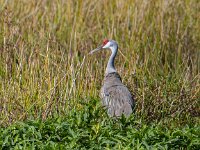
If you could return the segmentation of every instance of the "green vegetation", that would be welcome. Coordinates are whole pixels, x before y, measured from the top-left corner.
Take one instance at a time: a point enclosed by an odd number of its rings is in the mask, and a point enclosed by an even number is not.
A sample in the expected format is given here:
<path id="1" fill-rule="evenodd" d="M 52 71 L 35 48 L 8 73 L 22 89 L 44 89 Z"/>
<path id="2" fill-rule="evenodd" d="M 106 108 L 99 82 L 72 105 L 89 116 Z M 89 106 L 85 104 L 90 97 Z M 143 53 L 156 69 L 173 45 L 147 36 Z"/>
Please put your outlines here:
<path id="1" fill-rule="evenodd" d="M 164 126 L 160 124 L 152 124 L 148 126 L 140 121 L 136 121 L 136 119 L 132 116 L 128 119 L 123 117 L 118 120 L 111 119 L 101 110 L 97 104 L 95 108 L 93 104 L 85 105 L 83 110 L 79 111 L 75 110 L 70 112 L 65 118 L 56 118 L 44 121 L 39 120 L 33 121 L 29 121 L 25 123 L 18 123 L 7 128 L 1 130 L 2 134 L 0 136 L 0 145 L 2 145 L 4 149 L 8 148 L 23 149 L 70 149 L 105 149 L 103 148 L 112 149 L 131 149 L 135 146 L 135 149 L 195 149 L 200 149 L 200 126 L 195 126 L 191 127 L 189 125 L 183 128 L 177 128 L 173 126 L 169 127 Z"/>
<path id="2" fill-rule="evenodd" d="M 47 0 L 32 1 L 28 0 L 14 0 L 10 1 L 0 0 L 0 127 L 0 145 L 5 149 L 14 148 L 18 149 L 35 147 L 45 149 L 68 147 L 76 149 L 85 148 L 101 149 L 105 148 L 122 149 L 134 147 L 148 149 L 154 148 L 161 149 L 200 149 L 200 137 L 199 133 L 200 115 L 200 13 L 200 0 L 150 0 L 146 1 L 142 0 L 98 0 L 57 0 L 53 1 Z M 128 119 L 123 118 L 116 120 L 107 117 L 99 103 L 98 94 L 104 74 L 104 70 L 110 53 L 105 51 L 89 57 L 88 52 L 99 45 L 104 38 L 115 39 L 119 45 L 119 54 L 116 59 L 116 67 L 124 82 L 135 96 L 136 102 L 135 114 Z"/>

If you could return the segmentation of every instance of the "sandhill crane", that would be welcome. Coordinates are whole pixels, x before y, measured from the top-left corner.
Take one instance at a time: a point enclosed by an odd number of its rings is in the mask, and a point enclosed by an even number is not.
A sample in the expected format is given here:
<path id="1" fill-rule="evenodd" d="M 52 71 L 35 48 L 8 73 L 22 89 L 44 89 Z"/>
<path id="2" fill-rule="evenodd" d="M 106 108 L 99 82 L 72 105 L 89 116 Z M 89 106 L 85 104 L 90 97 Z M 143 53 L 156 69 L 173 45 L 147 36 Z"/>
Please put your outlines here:
<path id="1" fill-rule="evenodd" d="M 120 75 L 117 72 L 114 65 L 114 61 L 118 50 L 118 45 L 116 41 L 112 40 L 106 40 L 108 39 L 104 40 L 102 45 L 95 49 L 90 52 L 90 54 L 94 54 L 93 53 L 102 49 L 110 49 L 112 53 L 108 61 L 105 73 L 104 82 L 103 80 L 103 85 L 101 88 L 100 92 L 100 96 L 102 100 L 102 105 L 106 107 L 108 115 L 112 117 L 118 117 L 122 115 L 123 114 L 127 117 L 133 112 L 134 102 L 135 104 L 133 97 L 127 87 L 122 83 Z"/>

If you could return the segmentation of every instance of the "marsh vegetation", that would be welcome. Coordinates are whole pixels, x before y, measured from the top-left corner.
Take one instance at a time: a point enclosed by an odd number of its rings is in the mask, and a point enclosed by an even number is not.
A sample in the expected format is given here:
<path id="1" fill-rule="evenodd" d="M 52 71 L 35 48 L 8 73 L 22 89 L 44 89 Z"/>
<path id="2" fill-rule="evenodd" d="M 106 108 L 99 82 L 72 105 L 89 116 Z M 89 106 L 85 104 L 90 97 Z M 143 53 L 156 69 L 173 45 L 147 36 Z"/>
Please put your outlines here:
<path id="1" fill-rule="evenodd" d="M 17 149 L 26 148 L 64 148 L 85 149 L 92 148 L 97 149 L 108 148 L 128 149 L 132 147 L 148 149 L 154 148 L 161 149 L 175 148 L 179 149 L 187 147 L 191 149 L 200 149 L 200 130 L 199 126 L 200 106 L 200 4 L 199 0 L 171 0 L 167 1 L 153 0 L 116 0 L 112 1 L 106 0 L 75 0 L 57 0 L 53 1 L 45 0 L 34 1 L 26 0 L 19 0 L 8 1 L 0 0 L 0 125 L 0 144 L 4 149 L 13 147 Z M 105 69 L 109 52 L 102 52 L 92 56 L 88 56 L 88 52 L 100 44 L 106 38 L 117 40 L 119 47 L 119 51 L 116 61 L 116 68 L 123 80 L 135 96 L 136 104 L 135 113 L 128 119 L 122 118 L 117 121 L 109 118 L 99 104 L 99 92 Z"/>

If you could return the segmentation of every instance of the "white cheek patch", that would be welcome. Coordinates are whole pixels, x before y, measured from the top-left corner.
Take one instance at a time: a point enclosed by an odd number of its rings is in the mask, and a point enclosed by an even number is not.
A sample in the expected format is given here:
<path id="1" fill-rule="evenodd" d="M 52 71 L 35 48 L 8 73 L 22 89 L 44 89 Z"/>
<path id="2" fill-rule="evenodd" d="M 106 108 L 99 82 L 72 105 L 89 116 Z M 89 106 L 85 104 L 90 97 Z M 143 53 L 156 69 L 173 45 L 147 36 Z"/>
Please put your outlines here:
<path id="1" fill-rule="evenodd" d="M 109 48 L 110 46 L 110 42 L 107 43 L 107 44 L 102 47 L 103 48 Z"/>

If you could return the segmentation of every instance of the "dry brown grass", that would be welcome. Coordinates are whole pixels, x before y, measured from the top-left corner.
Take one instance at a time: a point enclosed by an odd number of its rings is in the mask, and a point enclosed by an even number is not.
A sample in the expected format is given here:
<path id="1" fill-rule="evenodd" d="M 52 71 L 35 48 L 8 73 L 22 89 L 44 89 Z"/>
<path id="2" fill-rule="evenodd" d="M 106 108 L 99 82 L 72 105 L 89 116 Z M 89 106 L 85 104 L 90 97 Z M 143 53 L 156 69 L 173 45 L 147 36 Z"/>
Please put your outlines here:
<path id="1" fill-rule="evenodd" d="M 100 1 L 94 0 L 70 0 L 66 1 L 62 0 L 51 1 L 45 0 L 34 1 L 20 0 L 6 1 L 0 0 L 0 7 L 0 107 L 0 122 L 4 124 L 10 123 L 17 120 L 22 120 L 28 118 L 44 118 L 65 114 L 70 110 L 75 107 L 81 108 L 81 102 L 88 102 L 92 97 L 97 99 L 103 76 L 106 63 L 110 52 L 104 52 L 91 57 L 87 55 L 90 50 L 100 44 L 104 38 L 110 38 L 116 40 L 120 47 L 118 56 L 116 62 L 117 69 L 121 75 L 124 82 L 132 90 L 136 97 L 137 102 L 136 111 L 136 115 L 147 120 L 159 120 L 162 118 L 171 118 L 175 117 L 187 122 L 187 119 L 195 116 L 199 116 L 200 82 L 200 4 L 199 0 L 172 0 L 166 1 L 142 0 L 127 0 L 129 1 L 117 0 L 113 1 L 105 0 Z"/>

